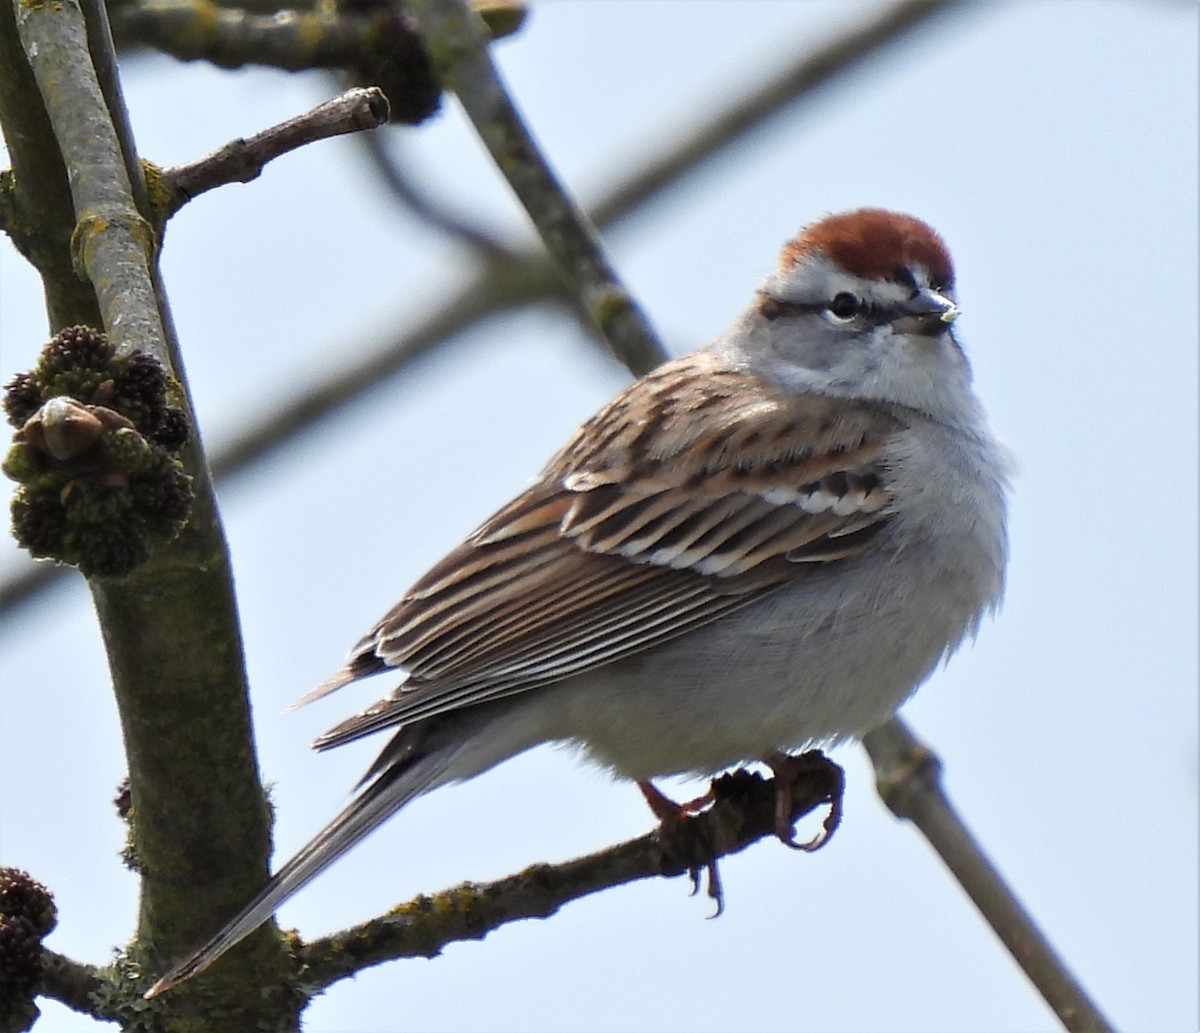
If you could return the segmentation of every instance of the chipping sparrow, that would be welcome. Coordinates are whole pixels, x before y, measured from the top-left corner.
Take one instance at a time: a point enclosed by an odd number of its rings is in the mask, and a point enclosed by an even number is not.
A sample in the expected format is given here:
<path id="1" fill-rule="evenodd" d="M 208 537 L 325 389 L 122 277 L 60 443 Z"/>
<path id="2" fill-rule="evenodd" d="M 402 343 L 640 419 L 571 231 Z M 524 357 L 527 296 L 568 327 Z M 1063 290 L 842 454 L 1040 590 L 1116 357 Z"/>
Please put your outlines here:
<path id="1" fill-rule="evenodd" d="M 406 679 L 379 702 L 318 738 L 316 748 L 330 748 L 385 728 L 397 728 L 344 811 L 293 858 L 215 938 L 157 983 L 154 994 L 201 970 L 269 917 L 277 906 L 416 795 L 470 777 L 541 742 L 570 741 L 618 775 L 640 781 L 675 773 L 710 774 L 743 761 L 779 757 L 779 750 L 858 737 L 885 720 L 1001 599 L 1006 557 L 1006 460 L 970 387 L 970 368 L 950 328 L 957 314 L 951 260 L 939 236 L 913 217 L 863 208 L 820 220 L 791 241 L 750 306 L 722 337 L 636 381 L 581 427 L 532 484 L 435 565 L 353 649 L 344 667 L 299 702 L 308 702 L 363 676 L 399 669 Z"/>

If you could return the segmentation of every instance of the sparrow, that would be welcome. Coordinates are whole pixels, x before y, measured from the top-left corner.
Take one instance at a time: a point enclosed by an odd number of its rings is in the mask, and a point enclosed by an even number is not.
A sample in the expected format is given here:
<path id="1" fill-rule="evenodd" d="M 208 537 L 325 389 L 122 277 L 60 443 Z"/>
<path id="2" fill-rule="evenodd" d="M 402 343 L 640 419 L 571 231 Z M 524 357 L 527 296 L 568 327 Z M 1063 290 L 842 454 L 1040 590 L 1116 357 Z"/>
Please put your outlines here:
<path id="1" fill-rule="evenodd" d="M 972 388 L 970 365 L 953 331 L 958 312 L 951 255 L 936 231 L 914 217 L 873 207 L 822 217 L 791 240 L 750 304 L 723 336 L 635 381 L 582 425 L 533 482 L 426 573 L 354 646 L 342 668 L 296 703 L 308 703 L 362 677 L 397 672 L 403 679 L 375 704 L 329 730 L 313 744 L 323 751 L 386 729 L 392 733 L 346 808 L 278 871 L 244 909 L 147 992 L 150 997 L 200 972 L 272 915 L 279 905 L 416 796 L 471 777 L 542 742 L 569 742 L 608 771 L 641 784 L 653 801 L 652 778 L 678 774 L 705 776 L 756 759 L 780 767 L 791 749 L 850 741 L 882 723 L 998 607 L 1004 587 L 1009 462 Z"/>

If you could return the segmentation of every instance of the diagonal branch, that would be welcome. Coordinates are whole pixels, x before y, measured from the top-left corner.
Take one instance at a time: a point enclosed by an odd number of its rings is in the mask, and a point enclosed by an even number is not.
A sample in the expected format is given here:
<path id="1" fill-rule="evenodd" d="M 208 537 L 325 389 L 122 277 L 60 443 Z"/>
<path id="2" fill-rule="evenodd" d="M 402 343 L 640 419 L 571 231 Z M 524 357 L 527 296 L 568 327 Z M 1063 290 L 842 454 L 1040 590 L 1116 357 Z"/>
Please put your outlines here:
<path id="1" fill-rule="evenodd" d="M 712 782 L 714 802 L 705 812 L 639 838 L 560 864 L 541 864 L 488 884 L 465 883 L 430 897 L 422 896 L 397 907 L 385 915 L 297 948 L 305 985 L 313 994 L 372 965 L 407 957 L 433 957 L 451 942 L 482 938 L 502 925 L 523 919 L 550 917 L 569 901 L 636 880 L 690 873 L 697 886 L 702 869 L 709 870 L 709 895 L 717 899 L 716 861 L 775 834 L 777 784 L 742 769 Z M 793 822 L 840 794 L 840 769 L 821 757 L 822 764 L 792 784 L 792 818 Z"/>
<path id="2" fill-rule="evenodd" d="M 387 121 L 388 105 L 383 92 L 377 88 L 356 88 L 347 91 L 307 112 L 246 138 L 233 140 L 207 156 L 186 164 L 162 169 L 160 174 L 163 190 L 156 214 L 164 222 L 190 200 L 213 188 L 235 182 L 246 183 L 256 179 L 271 160 L 307 144 L 335 136 L 379 127 Z"/>
<path id="3" fill-rule="evenodd" d="M 646 373 L 666 357 L 657 336 L 603 254 L 594 226 L 561 186 L 530 135 L 503 84 L 485 46 L 480 21 L 463 0 L 410 0 L 409 4 L 443 85 L 453 90 L 493 158 L 528 213 L 544 243 L 569 284 L 570 292 L 600 331 L 612 352 L 635 374 Z"/>
<path id="4" fill-rule="evenodd" d="M 1112 1028 L 1081 985 L 1074 978 L 978 844 L 948 800 L 941 785 L 941 760 L 914 736 L 902 720 L 895 718 L 866 736 L 863 744 L 875 768 L 879 795 L 896 816 L 914 822 L 1067 1030 L 1077 1033 L 1112 1033 Z"/>

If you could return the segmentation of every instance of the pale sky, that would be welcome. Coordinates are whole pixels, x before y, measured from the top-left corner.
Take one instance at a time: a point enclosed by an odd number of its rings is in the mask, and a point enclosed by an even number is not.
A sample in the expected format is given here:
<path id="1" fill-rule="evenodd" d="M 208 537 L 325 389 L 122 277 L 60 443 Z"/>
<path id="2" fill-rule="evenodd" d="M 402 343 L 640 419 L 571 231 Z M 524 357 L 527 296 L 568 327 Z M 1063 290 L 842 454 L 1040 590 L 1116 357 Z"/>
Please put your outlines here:
<path id="1" fill-rule="evenodd" d="M 1043 2 L 989 3 L 938 23 L 854 79 L 831 86 L 691 177 L 608 240 L 614 262 L 674 352 L 695 348 L 731 322 L 796 228 L 827 212 L 870 203 L 912 212 L 943 233 L 958 264 L 961 333 L 992 423 L 1020 457 L 1011 513 L 1012 558 L 1006 607 L 903 711 L 945 760 L 947 789 L 990 854 L 1116 1027 L 1129 1032 L 1197 1029 L 1197 766 L 1197 6 L 1189 3 Z M 878 801 L 860 748 L 835 750 L 848 775 L 845 824 L 827 849 L 808 857 L 767 841 L 722 864 L 727 912 L 716 922 L 683 880 L 643 882 L 572 904 L 548 921 L 518 923 L 429 961 L 393 962 L 338 985 L 306 1012 L 308 1031 L 463 1030 L 1053 1030 L 1054 1019 L 915 831 L 895 821 Z M 391 686 L 383 677 L 291 714 L 283 706 L 337 667 L 349 647 L 420 572 L 525 483 L 576 424 L 627 381 L 560 313 L 541 309 L 483 325 L 219 492 L 235 566 L 263 775 L 273 783 L 278 864 L 336 813 L 380 740 L 316 756 L 308 741 Z M 204 195 L 170 223 L 163 266 L 206 445 L 216 451 L 245 424 L 430 307 L 459 283 L 471 258 L 390 205 L 355 140 L 325 142 L 273 163 L 258 181 Z M 869 10 L 849 2 L 536 2 L 523 32 L 494 51 L 532 129 L 567 184 L 586 200 L 762 73 Z M 0 857 L 29 870 L 55 893 L 61 917 L 48 945 L 78 959 L 103 963 L 134 928 L 137 884 L 116 857 L 125 834 L 109 802 L 125 769 L 103 653 L 88 595 L 78 578 L 7 620 L 0 631 L 3 730 Z M 635 788 L 610 781 L 565 751 L 544 748 L 415 803 L 282 909 L 281 921 L 313 936 L 358 922 L 416 894 L 575 856 L 648 831 L 653 822 Z M 315 105 L 335 89 L 325 77 L 225 72 L 153 58 L 126 62 L 125 86 L 141 154 L 163 165 L 187 160 Z M 429 128 L 391 131 L 430 190 L 516 241 L 527 229 L 452 101 Z M 28 367 L 46 336 L 39 283 L 9 245 L 0 243 L 0 377 Z M 105 1028 L 44 1001 L 41 1033 Z M 0 575 L 20 566 L 6 541 Z"/>

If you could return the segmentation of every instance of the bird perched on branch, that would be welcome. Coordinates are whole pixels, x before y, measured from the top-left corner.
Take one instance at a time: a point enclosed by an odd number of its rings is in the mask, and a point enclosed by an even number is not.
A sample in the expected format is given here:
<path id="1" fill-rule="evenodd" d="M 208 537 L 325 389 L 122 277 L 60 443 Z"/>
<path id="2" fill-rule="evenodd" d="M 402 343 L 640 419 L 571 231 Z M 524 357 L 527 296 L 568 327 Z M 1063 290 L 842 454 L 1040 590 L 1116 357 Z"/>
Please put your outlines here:
<path id="1" fill-rule="evenodd" d="M 680 773 L 707 775 L 739 763 L 766 759 L 779 773 L 787 769 L 784 750 L 856 738 L 885 721 L 1001 600 L 1006 559 L 1007 463 L 972 389 L 969 365 L 953 331 L 958 311 L 951 258 L 938 234 L 915 217 L 862 208 L 818 220 L 785 246 L 777 266 L 730 329 L 707 346 L 644 375 L 581 426 L 535 481 L 425 574 L 355 646 L 344 666 L 300 701 L 314 700 L 358 678 L 392 671 L 404 677 L 383 699 L 318 738 L 324 750 L 388 728 L 393 733 L 343 812 L 281 869 L 240 913 L 150 990 L 157 994 L 204 969 L 271 915 L 282 902 L 416 796 L 478 774 L 540 742 L 575 742 L 593 760 L 653 792 L 651 778 Z"/>

